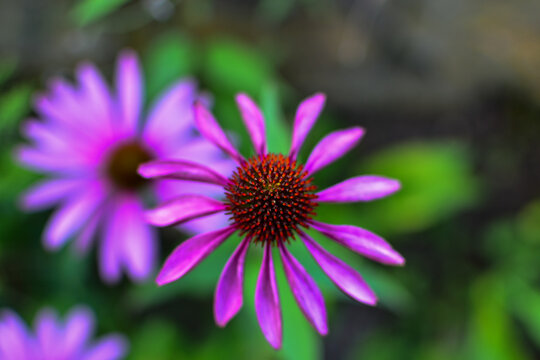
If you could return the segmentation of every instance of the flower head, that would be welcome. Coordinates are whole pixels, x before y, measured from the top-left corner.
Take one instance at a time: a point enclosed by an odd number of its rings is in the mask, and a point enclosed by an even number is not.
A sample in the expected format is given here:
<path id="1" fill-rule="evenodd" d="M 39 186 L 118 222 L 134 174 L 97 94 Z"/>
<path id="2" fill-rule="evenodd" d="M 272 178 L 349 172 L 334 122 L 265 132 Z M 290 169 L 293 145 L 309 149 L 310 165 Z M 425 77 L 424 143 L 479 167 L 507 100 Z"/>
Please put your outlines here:
<path id="1" fill-rule="evenodd" d="M 7 360 L 114 360 L 124 358 L 128 348 L 126 339 L 118 334 L 105 336 L 96 342 L 90 342 L 94 329 L 94 318 L 92 312 L 83 306 L 71 310 L 64 322 L 60 321 L 56 313 L 50 309 L 43 309 L 37 316 L 34 328 L 35 334 L 29 331 L 18 315 L 9 310 L 4 310 L 0 315 L 0 359 Z"/>
<path id="2" fill-rule="evenodd" d="M 226 212 L 229 216 L 229 227 L 195 236 L 178 246 L 167 259 L 157 278 L 157 283 L 161 285 L 177 280 L 193 268 L 236 231 L 244 237 L 226 264 L 217 285 L 215 294 L 214 311 L 217 324 L 223 327 L 240 309 L 243 302 L 243 277 L 245 257 L 250 244 L 261 244 L 265 249 L 255 293 L 256 314 L 264 336 L 273 347 L 280 348 L 282 340 L 282 319 L 271 249 L 278 248 L 283 267 L 294 297 L 305 316 L 318 332 L 324 335 L 328 332 L 324 300 L 316 284 L 287 248 L 297 235 L 329 278 L 345 293 L 358 301 L 371 305 L 376 304 L 376 296 L 360 275 L 351 267 L 324 249 L 304 231 L 309 228 L 313 228 L 338 243 L 362 255 L 388 265 L 404 265 L 404 259 L 382 238 L 364 229 L 349 225 L 331 225 L 316 221 L 316 207 L 322 203 L 335 203 L 369 201 L 390 195 L 401 187 L 397 180 L 371 175 L 354 177 L 317 193 L 313 180 L 314 174 L 349 151 L 363 137 L 364 129 L 356 127 L 331 133 L 320 141 L 303 165 L 296 159 L 303 142 L 322 109 L 325 99 L 324 95 L 317 94 L 301 103 L 295 118 L 291 148 L 288 155 L 267 153 L 264 118 L 261 111 L 247 95 L 239 94 L 236 99 L 256 151 L 255 155 L 246 160 L 234 147 L 209 111 L 200 103 L 195 105 L 195 120 L 201 133 L 237 161 L 238 165 L 232 176 L 227 179 L 218 175 L 210 168 L 187 161 L 175 162 L 152 161 L 139 166 L 139 173 L 146 178 L 168 177 L 193 180 L 222 185 L 227 197 L 221 202 L 199 195 L 181 196 L 147 212 L 147 219 L 153 224 L 162 226 L 178 223 L 213 212 Z"/>
<path id="3" fill-rule="evenodd" d="M 107 282 L 119 281 L 123 270 L 134 280 L 145 280 L 154 268 L 157 240 L 153 229 L 144 221 L 142 193 L 153 192 L 162 202 L 183 193 L 198 192 L 213 196 L 223 194 L 223 190 L 214 185 L 166 180 L 150 181 L 138 175 L 137 169 L 140 164 L 153 159 L 188 159 L 196 157 L 219 171 L 230 172 L 234 166 L 231 160 L 224 160 L 222 153 L 209 142 L 197 135 L 194 127 L 192 106 L 197 97 L 195 82 L 185 79 L 174 84 L 156 101 L 143 122 L 143 81 L 138 59 L 132 51 L 124 51 L 119 57 L 116 74 L 116 91 L 111 92 L 98 70 L 90 63 L 81 64 L 76 73 L 77 84 L 73 85 L 62 79 L 51 80 L 49 92 L 36 97 L 35 108 L 40 118 L 27 121 L 23 127 L 23 133 L 31 141 L 30 145 L 21 146 L 17 153 L 20 163 L 47 175 L 47 179 L 28 191 L 22 198 L 22 206 L 30 211 L 58 205 L 43 234 L 44 245 L 50 249 L 57 249 L 74 236 L 77 249 L 86 251 L 96 234 L 100 234 L 99 261 L 101 275 Z M 185 224 L 184 228 L 195 233 L 222 225 L 227 220 L 223 214 Z"/>

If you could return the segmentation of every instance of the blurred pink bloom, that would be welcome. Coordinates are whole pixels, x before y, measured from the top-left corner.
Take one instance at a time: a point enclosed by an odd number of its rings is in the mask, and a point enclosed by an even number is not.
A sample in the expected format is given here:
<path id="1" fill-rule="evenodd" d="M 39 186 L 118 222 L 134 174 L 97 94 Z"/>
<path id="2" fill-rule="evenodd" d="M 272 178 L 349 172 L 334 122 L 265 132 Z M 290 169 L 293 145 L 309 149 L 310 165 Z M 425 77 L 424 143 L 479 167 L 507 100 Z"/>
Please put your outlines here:
<path id="1" fill-rule="evenodd" d="M 34 334 L 30 331 L 16 314 L 9 310 L 4 310 L 0 315 L 0 359 L 5 360 L 112 360 L 121 359 L 126 356 L 128 345 L 126 339 L 118 334 L 108 335 L 95 342 L 91 341 L 95 325 L 95 320 L 91 311 L 84 307 L 79 307 L 72 310 L 66 317 L 64 322 L 60 321 L 56 313 L 50 309 L 43 309 L 37 316 L 34 327 Z"/>
<path id="2" fill-rule="evenodd" d="M 235 165 L 210 143 L 198 135 L 194 126 L 192 106 L 198 96 L 195 82 L 185 79 L 175 83 L 159 97 L 146 116 L 142 114 L 144 85 L 138 58 L 132 51 L 124 51 L 119 56 L 116 72 L 116 89 L 111 91 L 94 65 L 86 62 L 77 68 L 75 86 L 61 78 L 51 80 L 49 92 L 36 97 L 35 108 L 40 118 L 28 120 L 21 129 L 31 144 L 21 146 L 16 153 L 19 161 L 26 166 L 46 174 L 47 178 L 28 191 L 22 198 L 22 207 L 28 210 L 38 210 L 54 206 L 58 206 L 43 234 L 43 242 L 48 249 L 57 250 L 74 236 L 76 248 L 84 253 L 99 233 L 98 257 L 101 276 L 106 282 L 118 282 L 124 270 L 135 282 L 146 279 L 154 269 L 157 250 L 155 231 L 144 220 L 143 211 L 144 207 L 143 194 L 151 192 L 163 202 L 184 193 L 204 193 L 210 196 L 219 196 L 224 193 L 218 186 L 191 182 L 177 182 L 168 180 L 148 181 L 136 174 L 139 163 L 154 159 L 196 159 L 227 175 Z M 218 227 L 226 222 L 226 216 L 220 214 L 185 224 L 184 229 L 194 233 Z"/>
<path id="3" fill-rule="evenodd" d="M 218 201 L 202 195 L 183 195 L 146 212 L 146 217 L 150 223 L 159 226 L 175 224 L 210 214 L 226 212 L 230 217 L 230 225 L 222 229 L 198 235 L 180 244 L 167 259 L 156 280 L 160 286 L 176 280 L 186 274 L 236 231 L 245 236 L 225 266 L 217 285 L 215 294 L 214 311 L 217 324 L 223 327 L 239 311 L 243 303 L 243 275 L 246 254 L 250 243 L 261 244 L 265 249 L 255 293 L 255 307 L 260 326 L 265 337 L 274 348 L 280 348 L 282 341 L 282 317 L 272 257 L 272 247 L 278 248 L 284 270 L 293 294 L 302 312 L 318 332 L 324 335 L 328 332 L 324 300 L 316 284 L 286 247 L 297 234 L 321 268 L 342 291 L 356 300 L 371 305 L 377 302 L 375 294 L 356 271 L 321 246 L 303 231 L 311 227 L 340 244 L 366 257 L 388 265 L 404 265 L 404 258 L 380 237 L 364 229 L 349 225 L 330 225 L 314 220 L 316 207 L 321 203 L 337 203 L 369 201 L 387 196 L 400 189 L 400 183 L 395 180 L 373 175 L 354 177 L 316 193 L 316 186 L 312 185 L 313 174 L 344 155 L 363 137 L 364 129 L 356 127 L 331 133 L 321 140 L 311 153 L 305 165 L 298 164 L 296 159 L 301 146 L 323 107 L 325 99 L 323 94 L 317 94 L 299 104 L 294 124 L 291 149 L 288 155 L 267 153 L 264 118 L 262 112 L 248 96 L 241 94 L 235 98 L 257 154 L 247 160 L 234 147 L 211 113 L 200 103 L 195 104 L 195 120 L 201 133 L 238 162 L 238 167 L 231 177 L 225 178 L 211 168 L 188 161 L 152 161 L 139 166 L 139 173 L 145 178 L 175 178 L 222 185 L 226 193 L 226 201 Z"/>

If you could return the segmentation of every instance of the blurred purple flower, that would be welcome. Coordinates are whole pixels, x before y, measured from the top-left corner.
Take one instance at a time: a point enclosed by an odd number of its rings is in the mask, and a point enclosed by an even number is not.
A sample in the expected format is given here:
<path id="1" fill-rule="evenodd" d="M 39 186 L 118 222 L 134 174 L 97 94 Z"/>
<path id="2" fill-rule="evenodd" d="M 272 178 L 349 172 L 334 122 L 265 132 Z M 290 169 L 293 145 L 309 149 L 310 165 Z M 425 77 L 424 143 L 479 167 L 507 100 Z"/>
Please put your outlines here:
<path id="1" fill-rule="evenodd" d="M 90 342 L 93 334 L 95 320 L 91 311 L 84 307 L 73 308 L 66 318 L 65 323 L 59 320 L 56 313 L 50 309 L 43 309 L 37 316 L 34 327 L 35 335 L 30 332 L 20 318 L 13 312 L 5 309 L 0 315 L 0 359 L 5 360 L 112 360 L 124 358 L 126 354 L 128 346 L 126 339 L 118 334 L 105 336 L 96 342 Z"/>
<path id="2" fill-rule="evenodd" d="M 17 152 L 18 160 L 26 166 L 46 174 L 48 178 L 28 191 L 22 198 L 22 207 L 27 210 L 38 210 L 59 204 L 43 234 L 44 245 L 49 249 L 58 249 L 74 236 L 76 249 L 85 253 L 97 233 L 101 234 L 98 256 L 101 276 L 106 282 L 118 282 L 123 270 L 135 281 L 145 280 L 154 269 L 157 248 L 155 231 L 143 220 L 143 194 L 146 189 L 154 192 L 162 202 L 180 194 L 196 192 L 212 196 L 223 196 L 223 190 L 214 185 L 164 180 L 150 182 L 137 175 L 137 165 L 152 159 L 197 159 L 227 174 L 234 168 L 234 164 L 209 142 L 197 134 L 194 126 L 192 105 L 197 98 L 196 85 L 192 80 L 177 81 L 163 94 L 150 109 L 146 121 L 142 122 L 143 84 L 140 66 L 136 54 L 131 51 L 125 51 L 119 56 L 116 73 L 116 91 L 112 93 L 96 67 L 89 63 L 81 64 L 76 73 L 77 86 L 62 79 L 54 79 L 50 84 L 50 90 L 36 98 L 35 108 L 41 119 L 31 119 L 24 124 L 22 131 L 32 144 L 20 146 Z M 227 221 L 223 213 L 185 224 L 184 228 L 193 233 L 221 226 Z"/>
<path id="3" fill-rule="evenodd" d="M 200 195 L 184 195 L 163 204 L 155 209 L 147 211 L 146 217 L 149 222 L 158 226 L 177 224 L 197 217 L 214 213 L 225 212 L 230 215 L 230 225 L 222 229 L 195 236 L 178 246 L 167 259 L 156 280 L 161 285 L 177 280 L 191 270 L 236 231 L 245 236 L 225 266 L 215 292 L 214 312 L 217 325 L 224 326 L 239 311 L 243 303 L 243 277 L 245 257 L 250 243 L 259 243 L 265 248 L 255 294 L 256 313 L 264 336 L 274 348 L 280 348 L 282 341 L 282 318 L 272 256 L 272 246 L 278 248 L 285 273 L 294 296 L 302 312 L 317 331 L 323 335 L 327 333 L 326 311 L 322 295 L 316 284 L 286 247 L 289 241 L 298 235 L 321 268 L 342 291 L 356 300 L 371 305 L 377 302 L 375 294 L 355 270 L 324 249 L 301 229 L 311 227 L 340 244 L 366 257 L 388 265 L 404 265 L 404 258 L 380 237 L 364 229 L 349 225 L 332 225 L 315 221 L 315 208 L 320 203 L 337 203 L 369 201 L 390 195 L 400 189 L 400 183 L 395 180 L 373 175 L 354 177 L 317 193 L 312 181 L 313 174 L 344 155 L 360 140 L 364 133 L 362 128 L 356 127 L 331 133 L 321 140 L 311 153 L 305 165 L 298 165 L 296 159 L 303 142 L 316 120 L 324 104 L 325 95 L 317 94 L 301 103 L 297 109 L 290 152 L 287 156 L 267 153 L 263 113 L 247 95 L 239 94 L 236 99 L 257 154 L 248 160 L 244 159 L 230 142 L 210 112 L 200 103 L 195 104 L 195 120 L 201 133 L 238 162 L 238 167 L 231 178 L 224 178 L 210 168 L 187 161 L 152 161 L 139 166 L 139 173 L 145 178 L 173 178 L 199 181 L 223 186 L 226 192 L 226 200 L 222 202 Z"/>

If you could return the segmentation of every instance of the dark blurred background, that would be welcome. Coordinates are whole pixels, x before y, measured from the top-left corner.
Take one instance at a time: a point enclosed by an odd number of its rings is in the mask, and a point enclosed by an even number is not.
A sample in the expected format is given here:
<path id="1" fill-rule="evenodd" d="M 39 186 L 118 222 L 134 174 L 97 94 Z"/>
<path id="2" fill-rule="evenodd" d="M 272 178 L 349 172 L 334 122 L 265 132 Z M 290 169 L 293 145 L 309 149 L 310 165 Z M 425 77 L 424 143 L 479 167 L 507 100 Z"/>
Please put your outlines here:
<path id="1" fill-rule="evenodd" d="M 223 0 L 79 0 L 0 0 L 0 307 L 11 307 L 29 322 L 40 307 L 48 305 L 63 311 L 80 302 L 91 306 L 98 316 L 98 334 L 118 330 L 131 339 L 131 359 L 231 359 L 540 359 L 540 2 L 536 0 L 261 0 L 257 1 Z M 230 248 L 219 251 L 183 280 L 159 290 L 152 281 L 139 286 L 126 281 L 112 288 L 101 283 L 96 273 L 95 254 L 78 259 L 68 247 L 57 254 L 43 250 L 39 237 L 49 213 L 24 214 L 15 207 L 18 195 L 39 177 L 18 167 L 12 159 L 13 146 L 20 142 L 19 125 L 32 114 L 31 101 L 53 75 L 70 78 L 80 60 L 95 61 L 111 82 L 117 52 L 130 47 L 139 53 L 145 70 L 147 104 L 178 77 L 193 75 L 214 98 L 214 112 L 223 125 L 237 133 L 244 152 L 250 145 L 232 98 L 237 91 L 248 92 L 261 104 L 271 124 L 269 140 L 276 151 L 284 147 L 298 101 L 320 90 L 328 95 L 327 106 L 307 142 L 309 150 L 327 131 L 358 124 L 368 129 L 365 139 L 348 156 L 321 172 L 316 179 L 321 188 L 355 174 L 374 173 L 401 179 L 404 189 L 397 195 L 377 202 L 320 208 L 320 216 L 328 222 L 361 226 L 381 234 L 408 259 L 405 268 L 387 268 L 336 248 L 340 256 L 356 266 L 377 292 L 381 302 L 375 309 L 355 303 L 338 292 L 303 251 L 298 256 L 323 288 L 329 310 L 330 334 L 321 339 L 302 317 L 281 277 L 285 329 L 283 351 L 275 352 L 265 343 L 255 320 L 252 297 L 261 256 L 253 250 L 248 263 L 244 310 L 225 330 L 213 325 L 212 293 Z M 161 232 L 163 257 L 186 236 L 170 229 Z"/>

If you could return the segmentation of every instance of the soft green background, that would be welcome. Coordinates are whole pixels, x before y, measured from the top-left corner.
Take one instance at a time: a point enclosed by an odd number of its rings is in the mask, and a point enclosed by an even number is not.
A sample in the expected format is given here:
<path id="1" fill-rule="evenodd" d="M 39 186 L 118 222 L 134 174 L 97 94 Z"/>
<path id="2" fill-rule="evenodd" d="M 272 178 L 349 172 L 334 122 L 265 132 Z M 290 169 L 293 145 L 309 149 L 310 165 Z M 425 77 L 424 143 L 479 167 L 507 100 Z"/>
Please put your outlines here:
<path id="1" fill-rule="evenodd" d="M 129 336 L 131 360 L 197 359 L 461 359 L 540 359 L 540 71 L 540 4 L 535 0 L 502 1 L 460 0 L 351 1 L 309 0 L 212 1 L 126 0 L 52 0 L 14 2 L 5 0 L 0 2 L 0 306 L 14 309 L 29 323 L 42 306 L 51 306 L 64 313 L 75 304 L 87 304 L 97 313 L 99 334 L 117 331 Z M 193 76 L 214 99 L 214 112 L 223 126 L 234 133 L 244 154 L 252 151 L 233 99 L 240 90 L 254 97 L 265 112 L 270 151 L 287 151 L 296 104 L 318 90 L 327 93 L 327 106 L 305 144 L 301 159 L 327 131 L 359 124 L 368 130 L 364 142 L 345 157 L 317 174 L 315 181 L 322 188 L 356 174 L 373 173 L 401 179 L 404 189 L 390 198 L 370 203 L 320 206 L 319 218 L 330 223 L 359 225 L 382 235 L 408 259 L 404 268 L 389 268 L 363 259 L 318 236 L 317 240 L 359 270 L 381 299 L 376 309 L 358 304 L 338 292 L 297 241 L 291 249 L 317 281 L 325 296 L 329 314 L 330 335 L 321 339 L 298 311 L 279 264 L 277 268 L 284 322 L 284 348 L 277 353 L 265 342 L 254 316 L 253 294 L 261 257 L 260 249 L 253 247 L 247 260 L 244 310 L 223 330 L 213 324 L 212 293 L 221 270 L 238 239 L 232 239 L 182 280 L 159 289 L 151 280 L 139 286 L 126 281 L 116 286 L 102 285 L 96 272 L 96 252 L 79 259 L 69 246 L 54 254 L 41 247 L 40 234 L 50 213 L 24 214 L 16 206 L 19 194 L 40 176 L 18 168 L 11 157 L 15 146 L 21 141 L 18 129 L 24 118 L 32 116 L 31 97 L 44 89 L 49 78 L 60 75 L 70 78 L 78 61 L 91 59 L 111 78 L 117 52 L 128 47 L 139 52 L 146 76 L 146 105 L 178 77 Z M 162 258 L 186 237 L 171 229 L 161 232 Z"/>

